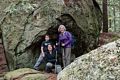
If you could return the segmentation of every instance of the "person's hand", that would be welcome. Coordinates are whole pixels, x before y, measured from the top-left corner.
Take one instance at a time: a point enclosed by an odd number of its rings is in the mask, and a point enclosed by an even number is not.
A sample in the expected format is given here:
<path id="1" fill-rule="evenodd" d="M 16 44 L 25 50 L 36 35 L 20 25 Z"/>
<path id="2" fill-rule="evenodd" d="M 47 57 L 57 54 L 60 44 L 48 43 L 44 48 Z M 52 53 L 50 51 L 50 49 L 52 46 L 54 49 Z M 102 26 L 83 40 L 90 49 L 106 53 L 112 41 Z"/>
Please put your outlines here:
<path id="1" fill-rule="evenodd" d="M 56 43 L 56 47 L 58 45 L 57 41 Z"/>
<path id="2" fill-rule="evenodd" d="M 63 44 L 62 42 L 62 46 L 65 46 L 64 42 Z"/>
<path id="3" fill-rule="evenodd" d="M 44 51 L 42 54 L 42 57 L 45 57 Z"/>
<path id="4" fill-rule="evenodd" d="M 55 44 L 54 47 L 55 48 L 56 48 Z"/>

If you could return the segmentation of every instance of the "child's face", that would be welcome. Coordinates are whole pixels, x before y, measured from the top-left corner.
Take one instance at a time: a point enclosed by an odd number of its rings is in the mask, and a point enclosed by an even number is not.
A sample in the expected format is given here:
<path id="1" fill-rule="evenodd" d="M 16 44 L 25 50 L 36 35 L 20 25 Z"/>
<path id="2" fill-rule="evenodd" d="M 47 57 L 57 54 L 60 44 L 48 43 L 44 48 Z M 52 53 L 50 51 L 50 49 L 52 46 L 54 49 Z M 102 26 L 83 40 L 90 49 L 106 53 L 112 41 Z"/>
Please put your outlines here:
<path id="1" fill-rule="evenodd" d="M 45 37 L 46 42 L 47 41 L 49 40 L 49 36 L 47 34 Z"/>

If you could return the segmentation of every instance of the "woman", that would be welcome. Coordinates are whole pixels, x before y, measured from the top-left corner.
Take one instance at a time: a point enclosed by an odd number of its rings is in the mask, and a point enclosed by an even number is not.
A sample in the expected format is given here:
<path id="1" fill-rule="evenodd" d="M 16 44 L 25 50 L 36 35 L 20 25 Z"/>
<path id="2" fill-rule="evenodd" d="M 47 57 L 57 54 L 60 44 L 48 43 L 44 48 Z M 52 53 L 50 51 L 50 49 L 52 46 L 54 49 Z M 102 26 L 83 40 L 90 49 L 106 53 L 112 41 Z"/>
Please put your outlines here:
<path id="1" fill-rule="evenodd" d="M 58 29 L 58 32 L 60 32 L 59 37 L 59 43 L 62 49 L 62 54 L 63 62 L 63 66 L 64 68 L 68 65 L 70 64 L 71 50 L 72 36 L 70 32 L 66 31 L 66 29 L 64 25 L 60 25 Z"/>
<path id="2" fill-rule="evenodd" d="M 53 51 L 53 47 L 50 43 L 47 48 L 49 50 L 43 54 L 45 54 L 44 57 L 39 57 L 39 60 L 38 58 L 37 63 L 39 63 L 39 64 L 34 66 L 34 68 L 38 70 L 38 67 L 44 62 L 46 62 L 46 66 L 45 71 L 47 72 L 51 72 L 53 67 L 54 67 L 56 60 L 56 55 L 54 49 Z"/>

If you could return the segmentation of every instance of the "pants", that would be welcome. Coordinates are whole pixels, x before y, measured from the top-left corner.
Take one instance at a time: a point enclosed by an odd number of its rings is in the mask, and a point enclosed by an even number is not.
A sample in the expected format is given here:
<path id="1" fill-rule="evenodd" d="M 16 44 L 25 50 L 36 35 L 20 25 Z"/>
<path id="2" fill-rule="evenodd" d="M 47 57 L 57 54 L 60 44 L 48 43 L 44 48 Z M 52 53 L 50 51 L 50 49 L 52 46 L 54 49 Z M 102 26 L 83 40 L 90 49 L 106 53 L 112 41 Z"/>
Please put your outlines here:
<path id="1" fill-rule="evenodd" d="M 37 61 L 34 66 L 34 69 L 39 70 L 39 66 L 43 63 L 44 59 L 43 61 L 44 58 L 41 54 L 40 55 Z"/>
<path id="2" fill-rule="evenodd" d="M 49 62 L 46 64 L 46 66 L 45 71 L 49 73 L 50 72 L 52 72 L 53 64 Z"/>
<path id="3" fill-rule="evenodd" d="M 42 55 L 40 55 L 35 65 L 34 64 L 34 69 L 37 70 L 39 70 L 39 67 L 44 61 L 45 63 L 44 58 Z M 48 62 L 47 63 L 45 69 L 46 72 L 51 72 L 54 65 L 52 63 Z"/>
<path id="4" fill-rule="evenodd" d="M 71 64 L 70 63 L 71 52 L 71 48 L 62 48 L 62 53 L 63 65 L 64 69 L 67 65 Z"/>

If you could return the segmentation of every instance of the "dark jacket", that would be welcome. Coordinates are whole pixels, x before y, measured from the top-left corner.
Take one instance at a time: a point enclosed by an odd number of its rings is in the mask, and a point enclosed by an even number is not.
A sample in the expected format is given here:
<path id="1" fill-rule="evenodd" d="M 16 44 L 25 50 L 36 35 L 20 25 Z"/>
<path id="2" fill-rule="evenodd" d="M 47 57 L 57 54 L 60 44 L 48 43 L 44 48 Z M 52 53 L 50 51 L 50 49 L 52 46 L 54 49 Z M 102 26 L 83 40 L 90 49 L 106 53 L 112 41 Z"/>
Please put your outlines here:
<path id="1" fill-rule="evenodd" d="M 52 51 L 51 55 L 50 52 L 45 52 L 45 59 L 47 62 L 51 62 L 51 63 L 55 64 L 56 60 L 56 56 L 55 51 Z"/>

